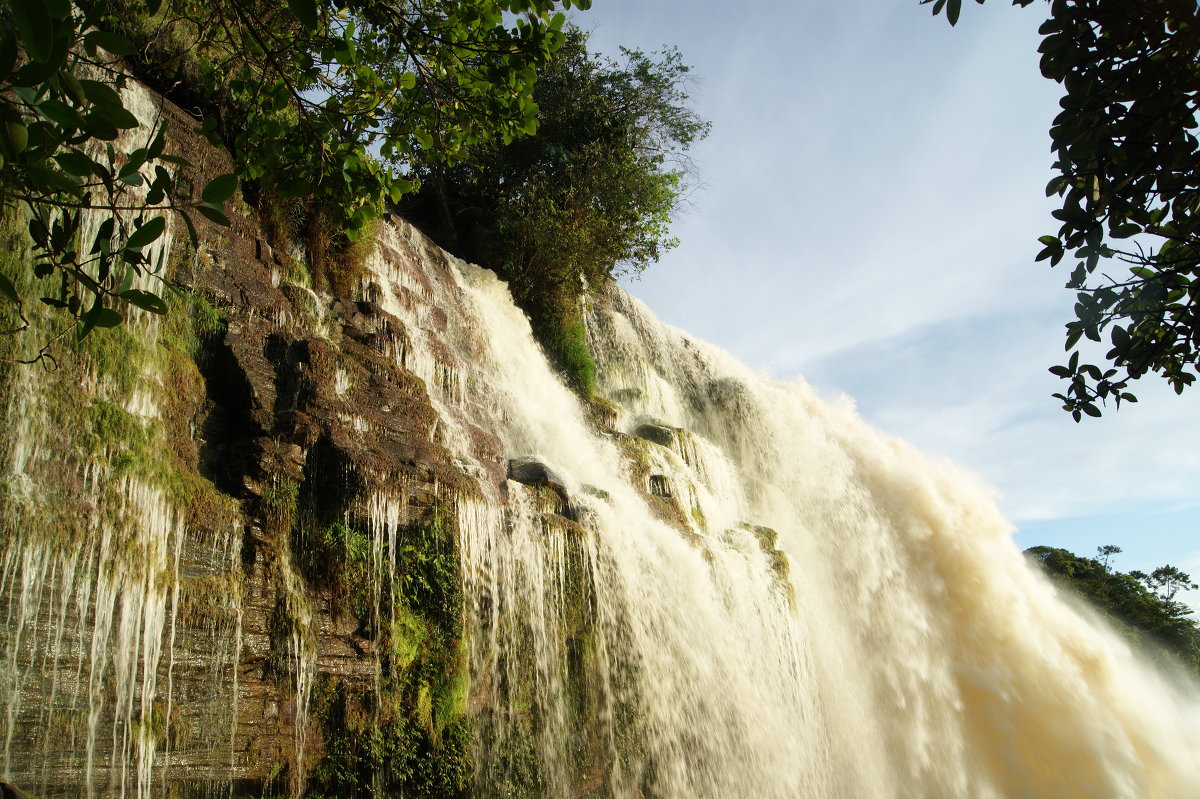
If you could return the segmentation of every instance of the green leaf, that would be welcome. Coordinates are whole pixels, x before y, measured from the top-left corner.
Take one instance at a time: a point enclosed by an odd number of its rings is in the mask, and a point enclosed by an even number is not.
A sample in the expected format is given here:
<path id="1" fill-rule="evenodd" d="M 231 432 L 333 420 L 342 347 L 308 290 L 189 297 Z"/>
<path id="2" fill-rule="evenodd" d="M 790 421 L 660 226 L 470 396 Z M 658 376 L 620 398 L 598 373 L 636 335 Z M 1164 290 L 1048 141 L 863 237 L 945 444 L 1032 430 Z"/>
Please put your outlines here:
<path id="1" fill-rule="evenodd" d="M 125 244 L 124 249 L 129 250 L 142 248 L 158 239 L 165 230 L 166 218 L 159 216 L 151 219 L 140 226 L 130 235 Z"/>
<path id="2" fill-rule="evenodd" d="M 125 320 L 117 311 L 103 306 L 102 298 L 98 296 L 94 304 L 81 318 L 81 325 L 77 333 L 78 339 L 83 339 L 95 327 L 109 328 L 118 326 Z"/>
<path id="3" fill-rule="evenodd" d="M 123 281 L 115 293 L 119 296 L 123 294 L 131 288 L 133 281 L 138 273 L 138 270 L 131 265 L 127 265 Z"/>
<path id="4" fill-rule="evenodd" d="M 1095 417 L 1102 417 L 1102 412 L 1091 402 L 1083 404 L 1082 409 L 1083 411 L 1090 416 Z"/>
<path id="5" fill-rule="evenodd" d="M 947 0 L 946 9 L 947 18 L 952 26 L 956 25 L 961 11 L 961 0 Z"/>
<path id="6" fill-rule="evenodd" d="M 155 159 L 162 155 L 165 148 L 165 138 L 166 128 L 165 124 L 161 124 L 149 147 L 148 146 L 146 157 L 149 159 Z"/>
<path id="7" fill-rule="evenodd" d="M 287 0 L 288 7 L 300 22 L 307 28 L 311 30 L 317 27 L 318 21 L 318 10 L 315 0 Z"/>
<path id="8" fill-rule="evenodd" d="M 53 53 L 46 61 L 31 61 L 23 65 L 12 78 L 12 84 L 16 87 L 24 88 L 41 87 L 53 75 L 59 71 L 61 63 L 53 57 L 57 54 Z"/>
<path id="9" fill-rule="evenodd" d="M 230 221 L 220 208 L 209 205 L 200 205 L 195 208 L 204 216 L 215 223 L 226 227 L 230 225 Z"/>
<path id="10" fill-rule="evenodd" d="M 90 113 L 84 119 L 86 132 L 93 137 L 102 141 L 113 141 L 119 136 L 119 132 L 116 126 L 101 116 L 96 113 Z"/>
<path id="11" fill-rule="evenodd" d="M 315 185 L 310 181 L 302 179 L 292 179 L 278 183 L 276 189 L 282 197 L 301 197 L 311 194 L 315 189 Z"/>
<path id="12" fill-rule="evenodd" d="M 93 30 L 84 37 L 85 46 L 93 48 L 98 46 L 118 56 L 129 56 L 137 53 L 138 49 L 131 41 L 124 36 L 117 33 L 97 30 Z"/>
<path id="13" fill-rule="evenodd" d="M 111 86 L 101 82 L 89 79 L 80 79 L 79 83 L 89 102 L 98 107 L 124 109 L 119 93 Z"/>
<path id="14" fill-rule="evenodd" d="M 95 172 L 95 161 L 83 153 L 75 150 L 68 150 L 55 156 L 55 160 L 62 169 L 69 174 L 79 177 L 85 177 Z"/>
<path id="15" fill-rule="evenodd" d="M 118 129 L 134 129 L 140 126 L 140 123 L 136 116 L 123 107 L 96 106 L 93 115 L 97 114 L 101 115 L 104 119 Z"/>
<path id="16" fill-rule="evenodd" d="M 20 302 L 19 296 L 14 285 L 7 276 L 0 274 L 0 293 L 11 302 L 15 304 Z"/>
<path id="17" fill-rule="evenodd" d="M 398 203 L 404 194 L 411 192 L 414 188 L 413 181 L 402 179 L 394 179 L 389 186 L 389 196 L 394 203 Z"/>
<path id="18" fill-rule="evenodd" d="M 31 163 L 26 166 L 26 170 L 33 183 L 43 190 L 51 189 L 74 194 L 79 194 L 80 182 L 78 178 L 48 167 L 38 163 Z"/>
<path id="19" fill-rule="evenodd" d="M 66 103 L 52 99 L 45 99 L 38 107 L 39 112 L 46 118 L 58 124 L 64 128 L 71 129 L 83 127 L 83 118 L 81 114 Z"/>
<path id="20" fill-rule="evenodd" d="M 230 198 L 236 190 L 238 185 L 237 176 L 233 173 L 226 173 L 215 178 L 206 185 L 201 194 L 201 200 L 205 203 L 220 205 Z"/>
<path id="21" fill-rule="evenodd" d="M 197 232 L 189 215 L 185 212 L 181 212 L 179 215 L 182 219 L 187 229 L 190 243 L 193 248 L 198 247 L 199 243 Z"/>
<path id="22" fill-rule="evenodd" d="M 0 78 L 7 77 L 12 71 L 15 65 L 18 52 L 15 37 L 10 31 L 0 32 Z"/>
<path id="23" fill-rule="evenodd" d="M 168 310 L 166 302 L 159 296 L 149 292 L 135 289 L 129 289 L 120 293 L 119 296 L 134 305 L 144 310 L 157 314 L 166 314 Z"/>
<path id="24" fill-rule="evenodd" d="M 28 129 L 21 122 L 10 121 L 0 127 L 0 135 L 3 135 L 5 145 L 8 151 L 14 155 L 18 154 L 25 150 L 28 144 Z"/>
<path id="25" fill-rule="evenodd" d="M 43 0 L 18 0 L 9 4 L 10 11 L 13 21 L 16 25 L 20 40 L 30 58 L 35 61 L 47 61 L 52 53 L 54 42 L 54 26 L 48 6 Z"/>
<path id="26" fill-rule="evenodd" d="M 110 252 L 111 240 L 115 226 L 115 219 L 110 216 L 101 223 L 97 231 L 90 254 L 102 253 L 106 254 Z"/>

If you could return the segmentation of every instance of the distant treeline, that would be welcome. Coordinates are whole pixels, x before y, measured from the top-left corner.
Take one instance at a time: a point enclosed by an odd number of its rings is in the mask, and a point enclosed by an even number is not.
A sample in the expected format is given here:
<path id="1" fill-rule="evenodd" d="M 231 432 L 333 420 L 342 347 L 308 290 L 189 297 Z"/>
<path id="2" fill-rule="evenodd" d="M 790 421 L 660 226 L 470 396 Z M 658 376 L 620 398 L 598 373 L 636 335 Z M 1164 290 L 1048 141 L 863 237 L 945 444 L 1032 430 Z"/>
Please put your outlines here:
<path id="1" fill-rule="evenodd" d="M 1134 570 L 1126 573 L 1110 569 L 1110 558 L 1122 550 L 1109 544 L 1098 548 L 1099 559 L 1078 556 L 1064 549 L 1042 546 L 1026 549 L 1025 554 L 1042 565 L 1057 583 L 1077 593 L 1112 621 L 1117 629 L 1134 643 L 1143 645 L 1155 657 L 1161 657 L 1164 651 L 1177 657 L 1191 673 L 1200 675 L 1200 629 L 1188 605 L 1175 599 L 1178 592 L 1196 588 L 1189 575 L 1170 565 L 1159 567 L 1149 574 Z"/>

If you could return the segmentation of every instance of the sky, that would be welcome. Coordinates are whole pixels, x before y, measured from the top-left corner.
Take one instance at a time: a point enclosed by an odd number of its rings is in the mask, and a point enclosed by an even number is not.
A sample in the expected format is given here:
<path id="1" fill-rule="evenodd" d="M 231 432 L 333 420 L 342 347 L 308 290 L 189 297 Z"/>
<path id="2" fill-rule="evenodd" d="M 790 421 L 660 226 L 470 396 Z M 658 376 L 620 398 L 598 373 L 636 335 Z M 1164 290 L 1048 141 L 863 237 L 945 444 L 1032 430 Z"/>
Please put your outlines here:
<path id="1" fill-rule="evenodd" d="M 916 0 L 761 0 L 757 3 L 701 0 L 595 0 L 591 10 L 573 15 L 595 50 L 617 56 L 619 45 L 651 51 L 677 45 L 696 77 L 692 106 L 713 125 L 709 138 L 693 149 L 702 184 L 674 228 L 682 244 L 626 287 L 664 319 L 778 379 L 801 377 L 830 397 L 849 395 L 866 421 L 938 458 L 949 457 L 991 484 L 1022 548 L 1044 543 L 1092 556 L 1101 544 L 1122 547 L 1112 565 L 1126 571 L 1172 563 L 1200 579 L 1200 424 L 1200 389 L 1178 396 L 1154 377 L 1134 386 L 1139 402 L 1076 425 L 1049 395 L 1062 388 L 1047 369 L 1063 360 L 1063 328 L 1074 303 L 1064 268 L 1035 263 L 1037 237 L 1057 230 L 1043 189 L 1053 175 L 1048 130 L 1061 95 L 1058 85 L 1040 76 L 1037 51 L 1043 3 L 1022 10 L 999 0 L 980 6 L 967 2 L 955 29 Z"/>

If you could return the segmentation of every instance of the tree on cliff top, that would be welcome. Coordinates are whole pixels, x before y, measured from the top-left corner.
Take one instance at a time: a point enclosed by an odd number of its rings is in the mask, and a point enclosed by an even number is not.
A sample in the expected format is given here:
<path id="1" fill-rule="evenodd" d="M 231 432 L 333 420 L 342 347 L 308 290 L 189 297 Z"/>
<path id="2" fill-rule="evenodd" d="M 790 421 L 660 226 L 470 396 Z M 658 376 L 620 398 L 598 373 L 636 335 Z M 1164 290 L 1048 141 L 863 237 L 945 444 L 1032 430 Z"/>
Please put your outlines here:
<path id="1" fill-rule="evenodd" d="M 447 247 L 503 275 L 549 354 L 587 394 L 589 361 L 584 344 L 579 298 L 620 272 L 639 272 L 674 244 L 668 225 L 687 193 L 688 148 L 708 134 L 709 126 L 688 106 L 690 70 L 676 49 L 651 54 L 623 49 L 621 63 L 589 53 L 587 33 L 573 26 L 566 29 L 564 43 L 540 71 L 533 96 L 539 110 L 537 135 L 507 144 L 491 140 L 466 149 L 466 157 L 453 166 L 423 159 L 418 166 L 427 225 Z"/>
<path id="2" fill-rule="evenodd" d="M 1128 390 L 1131 382 L 1153 371 L 1180 393 L 1197 379 L 1200 348 L 1200 142 L 1196 135 L 1200 80 L 1200 13 L 1194 0 L 1050 0 L 1050 18 L 1040 27 L 1042 75 L 1063 85 L 1062 109 L 1050 131 L 1057 175 L 1046 188 L 1047 195 L 1058 195 L 1063 202 L 1053 215 L 1061 224 L 1057 233 L 1040 237 L 1044 248 L 1037 258 L 1055 265 L 1068 255 L 1076 261 L 1066 287 L 1077 292 L 1075 319 L 1066 324 L 1067 363 L 1049 370 L 1067 382 L 1064 392 L 1055 395 L 1078 422 L 1083 415 L 1101 416 L 1099 404 L 1137 400 Z M 1081 341 L 1104 343 L 1109 347 L 1100 364 L 1081 362 Z M 956 24 L 963 0 L 921 0 Z M 1035 0 L 1013 0 L 1013 6 L 1029 6 Z"/>
<path id="3" fill-rule="evenodd" d="M 560 43 L 564 18 L 553 0 L 242 0 L 25 0 L 0 5 L 0 204 L 6 216 L 21 202 L 33 218 L 29 231 L 39 258 L 32 277 L 53 279 L 54 287 L 39 288 L 24 277 L 0 279 L 0 293 L 20 323 L 8 333 L 26 329 L 25 294 L 66 311 L 81 337 L 94 327 L 120 324 L 126 302 L 160 314 L 167 306 L 156 293 L 132 287 L 131 276 L 159 273 L 142 252 L 165 230 L 164 211 L 192 209 L 224 225 L 223 203 L 236 191 L 238 176 L 280 196 L 305 197 L 324 208 L 335 229 L 353 241 L 391 200 L 415 188 L 406 175 L 418 152 L 426 162 L 453 162 L 465 149 L 495 136 L 507 142 L 536 130 L 536 108 L 532 96 L 536 72 Z M 160 89 L 180 86 L 211 140 L 228 148 L 238 171 L 205 188 L 198 201 L 177 200 L 183 189 L 178 168 L 190 166 L 168 152 L 161 129 L 147 133 L 143 145 L 126 154 L 110 143 L 142 126 L 120 99 L 126 66 Z M 77 240 L 84 227 L 80 212 L 88 207 L 109 213 L 92 242 Z M 587 8 L 591 0 L 561 0 L 561 6 Z"/>

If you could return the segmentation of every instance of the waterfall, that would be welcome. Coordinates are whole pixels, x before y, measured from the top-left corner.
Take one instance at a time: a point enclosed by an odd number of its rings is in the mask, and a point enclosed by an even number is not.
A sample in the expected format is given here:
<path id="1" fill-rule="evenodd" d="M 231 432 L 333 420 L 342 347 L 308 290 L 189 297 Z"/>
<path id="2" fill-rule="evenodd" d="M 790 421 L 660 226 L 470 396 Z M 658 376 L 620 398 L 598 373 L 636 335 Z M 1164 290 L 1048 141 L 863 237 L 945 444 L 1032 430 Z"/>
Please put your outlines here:
<path id="1" fill-rule="evenodd" d="M 475 795 L 506 795 L 522 784 L 540 796 L 591 795 L 677 797 L 1185 797 L 1200 783 L 1199 707 L 1194 686 L 1177 684 L 1143 664 L 1118 636 L 1060 599 L 1051 584 L 1026 563 L 984 486 L 949 463 L 937 463 L 866 426 L 845 403 L 823 401 L 804 382 L 766 380 L 719 350 L 660 322 L 641 304 L 614 287 L 593 304 L 587 322 L 611 429 L 597 424 L 549 368 L 499 279 L 473 266 L 455 262 L 416 294 L 449 316 L 436 358 L 414 335 L 408 362 L 431 364 L 424 379 L 437 384 L 443 439 L 475 473 L 496 467 L 475 457 L 475 430 L 497 435 L 508 458 L 534 458 L 551 476 L 536 486 L 508 479 L 496 493 L 460 505 L 461 555 L 471 614 L 472 702 L 481 716 Z M 377 273 L 396 312 L 414 289 Z"/>
<path id="2" fill-rule="evenodd" d="M 0 549 L 0 695 L 4 779 L 39 794 L 100 797 L 301 793 L 337 747 L 326 724 L 337 706 L 386 750 L 382 720 L 427 744 L 430 757 L 467 741 L 467 793 L 479 798 L 766 799 L 1192 797 L 1200 780 L 1200 703 L 1194 683 L 1155 671 L 1104 625 L 1069 603 L 1019 552 L 986 487 L 948 462 L 933 462 L 865 425 L 846 402 L 824 400 L 802 381 L 774 382 L 660 320 L 615 286 L 591 300 L 586 317 L 601 397 L 582 403 L 551 369 L 504 285 L 494 274 L 449 257 L 404 223 L 381 225 L 354 302 L 295 285 L 266 262 L 202 255 L 205 273 L 233 274 L 262 307 L 232 307 L 221 358 L 201 374 L 174 313 L 161 322 L 136 312 L 128 325 L 87 341 L 82 358 L 55 375 L 13 368 L 0 373 L 7 434 L 0 439 L 0 503 L 6 537 Z M 411 564 L 445 557 L 462 596 L 446 602 L 439 627 L 413 599 Z M 392 790 L 381 765 L 356 795 Z M 306 519 L 314 496 L 327 501 L 321 529 Z M 241 465 L 235 445 L 255 450 L 257 465 Z M 336 549 L 355 560 L 312 562 Z"/>

